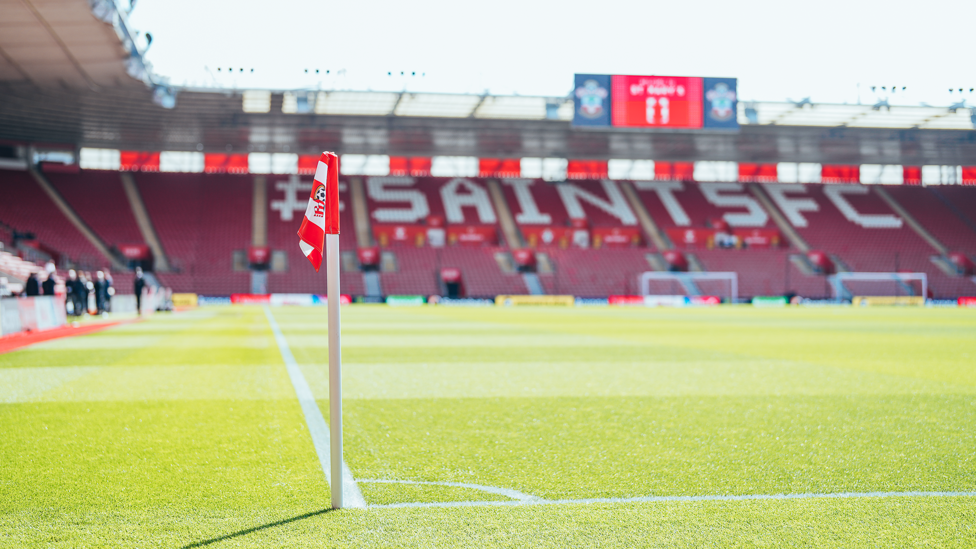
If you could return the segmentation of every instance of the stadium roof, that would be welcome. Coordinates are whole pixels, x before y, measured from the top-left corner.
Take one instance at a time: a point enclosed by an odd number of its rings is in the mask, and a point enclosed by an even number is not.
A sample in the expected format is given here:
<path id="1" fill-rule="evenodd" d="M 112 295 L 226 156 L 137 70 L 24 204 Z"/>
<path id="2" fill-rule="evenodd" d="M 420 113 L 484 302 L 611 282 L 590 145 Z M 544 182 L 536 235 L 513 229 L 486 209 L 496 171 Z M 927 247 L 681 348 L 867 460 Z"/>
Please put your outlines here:
<path id="1" fill-rule="evenodd" d="M 127 74 L 126 60 L 130 58 L 131 41 L 127 39 L 124 17 L 110 0 L 94 0 L 90 3 L 78 0 L 0 0 L 0 82 L 25 82 L 38 87 L 53 86 L 94 90 L 111 86 L 136 86 L 142 84 Z M 141 66 L 141 59 L 136 55 L 136 64 Z"/>

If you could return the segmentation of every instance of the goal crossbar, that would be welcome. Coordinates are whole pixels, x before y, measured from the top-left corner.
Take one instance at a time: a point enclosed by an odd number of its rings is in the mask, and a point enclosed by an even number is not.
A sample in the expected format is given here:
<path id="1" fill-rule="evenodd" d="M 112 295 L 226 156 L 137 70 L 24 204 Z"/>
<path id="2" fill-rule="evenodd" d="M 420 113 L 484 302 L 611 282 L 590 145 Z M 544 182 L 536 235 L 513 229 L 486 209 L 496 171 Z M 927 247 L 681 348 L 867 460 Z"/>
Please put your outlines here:
<path id="1" fill-rule="evenodd" d="M 848 273 L 839 273 L 828 276 L 834 299 L 840 299 L 844 293 L 843 285 L 845 281 L 887 281 L 904 282 L 919 281 L 921 285 L 921 296 L 924 300 L 928 295 L 927 274 L 918 272 L 910 273 L 886 272 L 850 272 Z"/>
<path id="2" fill-rule="evenodd" d="M 738 299 L 738 276 L 736 272 L 667 272 L 649 271 L 641 274 L 639 279 L 641 294 L 643 296 L 651 295 L 649 288 L 651 280 L 675 280 L 679 281 L 686 280 L 694 281 L 703 280 L 728 280 L 731 286 L 730 299 L 730 303 L 735 303 Z"/>

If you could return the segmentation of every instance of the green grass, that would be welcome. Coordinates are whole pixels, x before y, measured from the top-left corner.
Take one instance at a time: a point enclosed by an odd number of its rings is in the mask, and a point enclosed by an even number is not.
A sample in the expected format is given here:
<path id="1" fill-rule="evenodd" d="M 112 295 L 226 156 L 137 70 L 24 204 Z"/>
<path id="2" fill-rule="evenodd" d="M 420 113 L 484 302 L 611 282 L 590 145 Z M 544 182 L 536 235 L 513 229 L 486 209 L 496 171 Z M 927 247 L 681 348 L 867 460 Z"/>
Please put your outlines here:
<path id="1" fill-rule="evenodd" d="M 345 458 L 356 478 L 477 484 L 511 489 L 545 499 L 905 491 L 976 491 L 976 313 L 952 309 L 694 309 L 398 308 L 356 306 L 343 308 Z M 167 315 L 82 337 L 48 342 L 0 356 L 0 547 L 362 547 L 483 547 L 976 546 L 976 497 L 925 497 L 620 503 L 329 510 L 329 492 L 278 348 L 261 307 L 227 307 Z M 278 308 L 273 313 L 328 418 L 325 309 Z M 361 483 L 368 504 L 509 500 L 505 496 L 451 486 Z"/>

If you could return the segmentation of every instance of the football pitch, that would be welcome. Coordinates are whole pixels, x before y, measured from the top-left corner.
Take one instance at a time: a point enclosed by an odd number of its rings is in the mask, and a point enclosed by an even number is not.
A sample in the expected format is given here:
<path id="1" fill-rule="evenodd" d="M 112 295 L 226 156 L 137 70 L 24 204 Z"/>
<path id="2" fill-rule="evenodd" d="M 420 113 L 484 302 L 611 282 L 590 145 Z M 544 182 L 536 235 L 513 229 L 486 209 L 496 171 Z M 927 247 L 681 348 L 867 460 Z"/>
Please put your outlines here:
<path id="1" fill-rule="evenodd" d="M 284 357 L 291 354 L 326 420 L 329 412 L 325 308 L 203 307 L 83 336 L 47 342 L 0 356 L 0 547 L 690 547 L 771 546 L 976 547 L 976 311 L 959 309 L 722 307 L 714 309 L 343 307 L 344 458 L 366 507 L 329 511 L 329 487 Z"/>

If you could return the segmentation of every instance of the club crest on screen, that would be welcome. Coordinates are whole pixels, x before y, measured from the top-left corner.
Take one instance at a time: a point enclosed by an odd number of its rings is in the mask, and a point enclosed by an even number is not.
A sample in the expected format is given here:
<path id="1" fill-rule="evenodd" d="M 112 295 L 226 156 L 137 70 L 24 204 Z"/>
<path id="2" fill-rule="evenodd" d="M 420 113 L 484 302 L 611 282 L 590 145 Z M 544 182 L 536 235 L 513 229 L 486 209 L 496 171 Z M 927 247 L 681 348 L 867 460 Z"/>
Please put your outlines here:
<path id="1" fill-rule="evenodd" d="M 585 81 L 584 85 L 578 88 L 575 92 L 576 96 L 580 99 L 579 113 L 586 118 L 597 118 L 604 114 L 604 101 L 608 95 L 607 89 L 599 85 L 598 81 L 590 79 Z"/>
<path id="2" fill-rule="evenodd" d="M 718 121 L 726 121 L 731 119 L 734 114 L 734 110 L 736 97 L 736 92 L 730 89 L 727 84 L 721 82 L 716 84 L 714 88 L 710 90 L 706 93 L 706 98 L 710 104 L 710 114 L 712 118 Z"/>

